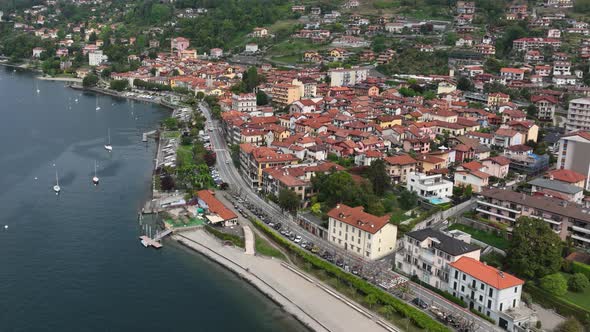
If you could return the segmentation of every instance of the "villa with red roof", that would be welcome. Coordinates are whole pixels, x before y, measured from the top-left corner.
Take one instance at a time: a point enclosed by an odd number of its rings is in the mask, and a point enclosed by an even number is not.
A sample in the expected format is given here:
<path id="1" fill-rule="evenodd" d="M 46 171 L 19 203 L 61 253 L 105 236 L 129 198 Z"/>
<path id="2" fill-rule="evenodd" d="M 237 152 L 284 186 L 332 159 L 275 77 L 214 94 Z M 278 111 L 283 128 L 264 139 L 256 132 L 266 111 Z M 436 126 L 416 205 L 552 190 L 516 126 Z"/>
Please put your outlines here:
<path id="1" fill-rule="evenodd" d="M 513 315 L 519 309 L 524 281 L 510 274 L 504 272 L 470 257 L 461 257 L 456 261 L 449 264 L 450 266 L 448 289 L 450 293 L 468 303 L 469 308 L 489 317 L 494 320 L 499 327 L 509 331 L 515 331 L 515 325 L 519 325 L 523 324 L 530 319 L 530 315 Z"/>
<path id="2" fill-rule="evenodd" d="M 328 230 L 328 240 L 344 250 L 371 260 L 375 260 L 381 258 L 394 252 L 396 245 L 397 227 L 389 222 L 390 214 L 380 217 L 364 212 L 363 207 L 350 207 L 343 204 L 339 204 L 328 212 L 329 221 Z"/>
<path id="3" fill-rule="evenodd" d="M 205 216 L 209 222 L 214 225 L 231 226 L 237 224 L 238 217 L 232 210 L 228 208 L 220 201 L 215 197 L 215 192 L 208 190 L 201 190 L 197 192 L 198 202 L 199 206 L 205 209 Z"/>

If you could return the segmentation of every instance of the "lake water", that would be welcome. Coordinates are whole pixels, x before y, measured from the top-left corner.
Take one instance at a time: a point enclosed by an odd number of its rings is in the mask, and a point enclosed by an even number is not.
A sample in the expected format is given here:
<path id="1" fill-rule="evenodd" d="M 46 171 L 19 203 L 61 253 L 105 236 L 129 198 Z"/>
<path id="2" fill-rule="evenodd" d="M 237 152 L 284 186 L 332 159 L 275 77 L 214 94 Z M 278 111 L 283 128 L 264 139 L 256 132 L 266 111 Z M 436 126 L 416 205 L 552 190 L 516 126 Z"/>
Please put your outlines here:
<path id="1" fill-rule="evenodd" d="M 154 128 L 170 111 L 152 105 L 80 92 L 64 87 L 64 83 L 34 80 L 33 74 L 0 67 L 0 331 L 305 331 L 304 327 L 253 288 L 222 268 L 189 251 L 170 240 L 164 242 L 164 248 L 158 251 L 142 247 L 137 238 L 141 230 L 137 222 L 137 212 L 149 195 L 150 179 L 155 147 L 153 142 L 141 143 L 141 134 Z M 114 149 L 110 154 L 103 148 L 109 128 Z M 62 192 L 58 197 L 52 190 L 57 169 Z M 91 184 L 95 160 L 98 164 L 99 187 Z"/>

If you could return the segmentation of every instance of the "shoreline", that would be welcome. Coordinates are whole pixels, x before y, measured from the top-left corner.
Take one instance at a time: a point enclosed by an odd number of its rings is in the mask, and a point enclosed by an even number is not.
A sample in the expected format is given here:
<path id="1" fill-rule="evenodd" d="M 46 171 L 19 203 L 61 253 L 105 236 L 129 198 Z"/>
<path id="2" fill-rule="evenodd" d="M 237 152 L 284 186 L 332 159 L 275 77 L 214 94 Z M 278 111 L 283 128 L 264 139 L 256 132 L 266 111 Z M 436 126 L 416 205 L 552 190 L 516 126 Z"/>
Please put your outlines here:
<path id="1" fill-rule="evenodd" d="M 172 236 L 173 240 L 194 252 L 218 264 L 247 282 L 292 316 L 304 326 L 312 331 L 325 331 L 332 332 L 350 329 L 368 331 L 381 331 L 400 332 L 401 330 L 387 322 L 367 310 L 296 268 L 282 261 L 255 256 L 249 256 L 242 253 L 234 252 L 236 248 L 227 248 L 209 235 L 197 235 L 195 231 L 186 235 L 177 233 Z M 343 317 L 335 321 L 332 317 Z"/>
<path id="2" fill-rule="evenodd" d="M 258 286 L 246 277 L 244 273 L 240 272 L 236 269 L 231 268 L 226 264 L 223 263 L 218 259 L 213 258 L 212 255 L 208 255 L 192 246 L 187 242 L 190 240 L 183 239 L 179 239 L 177 234 L 171 238 L 183 247 L 189 250 L 194 254 L 197 254 L 211 262 L 216 264 L 227 271 L 233 274 L 254 288 L 258 292 L 277 306 L 282 310 L 287 313 L 291 316 L 305 328 L 312 332 L 318 332 L 286 308 L 284 304 L 280 301 L 267 292 L 264 291 Z"/>
<path id="3" fill-rule="evenodd" d="M 119 98 L 155 104 L 166 108 L 172 110 L 177 109 L 175 108 L 181 107 L 161 100 L 145 99 L 139 97 L 122 95 L 118 92 L 107 89 L 100 88 L 96 87 L 84 87 L 78 84 L 69 84 L 68 87 L 75 90 L 92 92 Z"/>

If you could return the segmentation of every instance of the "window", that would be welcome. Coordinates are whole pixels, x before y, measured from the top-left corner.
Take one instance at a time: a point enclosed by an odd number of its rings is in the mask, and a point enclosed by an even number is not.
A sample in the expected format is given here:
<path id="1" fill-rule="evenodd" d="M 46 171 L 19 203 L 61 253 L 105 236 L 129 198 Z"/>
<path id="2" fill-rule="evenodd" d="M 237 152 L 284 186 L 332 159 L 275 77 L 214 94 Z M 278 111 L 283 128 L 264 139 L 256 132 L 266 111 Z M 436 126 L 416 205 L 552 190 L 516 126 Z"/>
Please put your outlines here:
<path id="1" fill-rule="evenodd" d="M 491 302 L 492 304 L 491 300 L 488 300 L 487 307 L 489 309 L 491 309 Z M 488 314 L 489 316 L 489 313 Z"/>
<path id="2" fill-rule="evenodd" d="M 483 295 L 480 295 L 479 297 L 479 301 L 482 302 L 483 302 Z"/>
<path id="3" fill-rule="evenodd" d="M 461 286 L 461 292 L 464 292 L 464 286 Z"/>
<path id="4" fill-rule="evenodd" d="M 466 276 L 464 273 L 462 276 L 462 280 L 465 281 L 466 280 Z"/>
<path id="5" fill-rule="evenodd" d="M 492 297 L 493 295 L 493 290 L 491 287 L 489 290 L 489 295 L 487 296 Z"/>
<path id="6" fill-rule="evenodd" d="M 457 290 L 457 282 L 454 282 L 453 285 L 453 290 Z"/>
<path id="7" fill-rule="evenodd" d="M 518 291 L 518 287 L 515 287 L 514 289 L 514 293 L 517 293 Z"/>
<path id="8" fill-rule="evenodd" d="M 483 283 L 480 284 L 480 289 L 483 290 L 484 290 L 485 287 Z"/>
<path id="9" fill-rule="evenodd" d="M 503 309 L 503 303 L 500 303 L 499 310 L 502 311 Z"/>
<path id="10" fill-rule="evenodd" d="M 454 278 L 457 279 L 458 279 L 458 271 L 455 271 L 455 273 Z"/>
<path id="11" fill-rule="evenodd" d="M 513 299 L 513 303 L 512 307 L 516 307 L 516 299 Z"/>

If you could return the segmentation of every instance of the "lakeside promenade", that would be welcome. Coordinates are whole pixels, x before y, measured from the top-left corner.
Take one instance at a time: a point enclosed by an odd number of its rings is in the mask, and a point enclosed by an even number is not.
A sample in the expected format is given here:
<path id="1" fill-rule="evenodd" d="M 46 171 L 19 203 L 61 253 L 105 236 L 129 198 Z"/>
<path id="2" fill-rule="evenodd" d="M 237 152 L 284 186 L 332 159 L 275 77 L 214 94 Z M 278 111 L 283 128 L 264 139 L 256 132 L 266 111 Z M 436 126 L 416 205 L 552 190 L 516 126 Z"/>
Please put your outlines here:
<path id="1" fill-rule="evenodd" d="M 248 255 L 241 249 L 224 245 L 201 229 L 175 234 L 173 239 L 231 270 L 256 287 L 311 329 L 318 332 L 355 331 L 373 332 L 396 331 L 401 331 L 372 314 L 359 305 L 344 297 L 324 284 L 277 259 L 265 258 L 258 256 Z"/>

